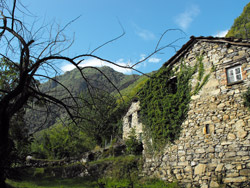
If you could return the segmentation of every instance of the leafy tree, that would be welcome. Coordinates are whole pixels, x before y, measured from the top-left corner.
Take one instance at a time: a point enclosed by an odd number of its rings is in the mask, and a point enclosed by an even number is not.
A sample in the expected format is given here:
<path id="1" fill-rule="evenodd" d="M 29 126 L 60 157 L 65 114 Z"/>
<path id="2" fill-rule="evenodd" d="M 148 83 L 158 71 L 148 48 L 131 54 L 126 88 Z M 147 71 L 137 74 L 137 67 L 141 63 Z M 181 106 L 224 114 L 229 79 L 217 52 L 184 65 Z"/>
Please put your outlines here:
<path id="1" fill-rule="evenodd" d="M 79 129 L 79 127 L 74 124 L 68 125 L 70 126 L 65 126 L 60 122 L 58 122 L 58 123 L 51 127 L 37 133 L 36 134 L 34 141 L 31 146 L 33 155 L 39 158 L 60 159 L 67 157 L 71 157 L 78 156 L 82 153 L 90 150 L 94 148 L 95 144 L 90 138 L 87 133 L 84 132 Z"/>
<path id="2" fill-rule="evenodd" d="M 246 38 L 250 38 L 250 3 L 248 3 L 244 8 L 244 9 L 242 13 L 239 17 L 234 20 L 234 23 L 231 28 L 228 32 L 226 36 L 227 37 Z"/>
<path id="3" fill-rule="evenodd" d="M 91 94 L 83 94 L 81 97 L 84 104 L 84 108 L 82 108 L 81 112 L 81 116 L 86 118 L 82 119 L 79 125 L 81 129 L 89 134 L 93 139 L 97 145 L 104 145 L 105 140 L 110 140 L 111 137 L 115 138 L 115 137 L 119 136 L 119 123 L 121 120 L 122 115 L 125 109 L 122 104 L 118 105 L 115 97 L 105 92 L 99 90 L 95 90 Z"/>

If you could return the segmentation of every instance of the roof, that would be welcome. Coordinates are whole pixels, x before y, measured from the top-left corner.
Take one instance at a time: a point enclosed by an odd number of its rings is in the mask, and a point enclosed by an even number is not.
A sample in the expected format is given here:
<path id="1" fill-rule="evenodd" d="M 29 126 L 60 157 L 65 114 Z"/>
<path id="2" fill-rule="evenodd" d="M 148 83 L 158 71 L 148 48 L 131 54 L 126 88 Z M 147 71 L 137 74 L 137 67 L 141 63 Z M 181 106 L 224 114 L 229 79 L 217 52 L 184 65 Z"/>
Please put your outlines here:
<path id="1" fill-rule="evenodd" d="M 164 66 L 172 65 L 173 64 L 181 58 L 194 44 L 200 41 L 208 42 L 221 43 L 227 43 L 233 45 L 245 46 L 250 47 L 250 40 L 237 38 L 228 38 L 222 37 L 224 38 L 218 37 L 211 37 L 213 36 L 206 37 L 202 36 L 198 37 L 191 36 L 189 41 L 185 44 L 182 47 L 182 48 L 177 51 L 175 55 L 170 58 L 165 64 L 164 62 Z"/>

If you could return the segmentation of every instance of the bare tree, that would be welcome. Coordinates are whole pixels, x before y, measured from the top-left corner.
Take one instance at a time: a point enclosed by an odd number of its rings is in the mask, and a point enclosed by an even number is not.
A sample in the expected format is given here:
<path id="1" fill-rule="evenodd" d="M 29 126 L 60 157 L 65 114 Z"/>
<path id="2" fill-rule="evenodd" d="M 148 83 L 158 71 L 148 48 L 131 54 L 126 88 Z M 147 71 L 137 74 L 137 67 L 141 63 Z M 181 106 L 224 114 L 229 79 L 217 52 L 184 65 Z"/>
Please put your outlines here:
<path id="1" fill-rule="evenodd" d="M 113 62 L 95 55 L 94 52 L 105 45 L 116 40 L 124 35 L 124 32 L 119 36 L 107 42 L 93 50 L 91 53 L 86 53 L 72 57 L 62 56 L 63 52 L 69 48 L 73 41 L 68 39 L 64 34 L 64 30 L 71 22 L 62 28 L 56 26 L 56 25 L 40 27 L 36 32 L 33 32 L 33 24 L 28 28 L 26 24 L 15 16 L 16 11 L 26 9 L 19 1 L 13 0 L 11 5 L 7 4 L 5 0 L 0 0 L 0 15 L 1 13 L 0 22 L 0 57 L 2 58 L 0 62 L 0 73 L 11 79 L 6 80 L 6 83 L 0 84 L 0 187 L 5 187 L 5 170 L 6 166 L 5 162 L 8 155 L 8 138 L 11 118 L 31 100 L 36 101 L 43 101 L 44 104 L 53 104 L 62 108 L 66 111 L 72 121 L 76 121 L 79 116 L 79 111 L 82 107 L 81 105 L 68 89 L 61 83 L 55 79 L 55 75 L 58 75 L 58 70 L 56 66 L 56 62 L 61 61 L 66 61 L 72 64 L 80 72 L 82 77 L 88 84 L 89 92 L 92 87 L 83 71 L 83 70 L 89 68 L 95 69 L 103 74 L 98 68 L 92 67 L 80 67 L 79 64 L 87 57 L 95 58 L 123 68 L 129 68 L 138 72 L 141 72 L 134 68 L 140 61 L 129 67 L 119 65 Z M 65 98 L 58 98 L 48 92 L 42 92 L 39 87 L 38 78 L 43 78 L 54 81 L 67 91 L 69 97 Z M 175 48 L 174 44 L 177 40 L 163 47 L 159 47 L 161 37 L 154 51 L 147 57 L 144 60 L 163 49 L 169 47 Z M 45 37 L 41 37 L 40 33 L 46 33 Z M 107 76 L 106 80 L 110 80 Z"/>

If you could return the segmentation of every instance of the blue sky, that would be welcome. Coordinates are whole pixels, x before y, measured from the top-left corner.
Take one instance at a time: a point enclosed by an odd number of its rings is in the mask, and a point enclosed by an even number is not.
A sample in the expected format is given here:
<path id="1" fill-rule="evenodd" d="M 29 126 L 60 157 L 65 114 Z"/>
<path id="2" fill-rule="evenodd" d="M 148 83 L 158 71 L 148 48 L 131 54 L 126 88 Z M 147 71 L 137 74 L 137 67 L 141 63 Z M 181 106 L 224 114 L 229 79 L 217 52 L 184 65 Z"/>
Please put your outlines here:
<path id="1" fill-rule="evenodd" d="M 72 47 L 64 53 L 69 57 L 89 52 L 109 40 L 119 36 L 122 32 L 121 24 L 125 31 L 125 35 L 121 38 L 97 50 L 94 54 L 103 58 L 105 58 L 122 65 L 131 65 L 141 60 L 154 51 L 157 44 L 163 32 L 169 29 L 181 29 L 183 32 L 177 30 L 168 32 L 161 41 L 159 47 L 165 46 L 177 39 L 183 38 L 175 43 L 177 50 L 188 41 L 190 36 L 223 36 L 226 32 L 233 25 L 234 19 L 240 15 L 244 7 L 249 1 L 245 0 L 174 0 L 74 0 L 23 0 L 23 2 L 40 23 L 50 23 L 55 21 L 62 26 L 79 16 L 82 16 L 69 26 L 65 32 L 68 37 L 75 35 L 75 41 Z M 145 73 L 159 69 L 176 51 L 172 48 L 167 48 L 135 67 Z M 107 65 L 107 63 L 98 61 L 94 59 L 87 59 L 83 62 L 82 66 L 90 65 L 94 66 Z M 57 65 L 64 71 L 70 70 L 74 67 L 64 62 Z M 116 70 L 127 74 L 132 74 L 129 70 L 112 67 Z"/>

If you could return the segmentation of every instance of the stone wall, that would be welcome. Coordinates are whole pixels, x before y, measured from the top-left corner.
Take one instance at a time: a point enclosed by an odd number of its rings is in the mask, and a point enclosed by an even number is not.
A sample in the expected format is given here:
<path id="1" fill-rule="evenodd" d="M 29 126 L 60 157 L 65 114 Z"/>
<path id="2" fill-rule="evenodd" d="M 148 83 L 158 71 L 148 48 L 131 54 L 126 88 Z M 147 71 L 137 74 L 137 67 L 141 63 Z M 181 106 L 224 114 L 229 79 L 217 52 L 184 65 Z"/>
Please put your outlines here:
<path id="1" fill-rule="evenodd" d="M 136 135 L 138 139 L 142 139 L 141 138 L 143 132 L 142 127 L 142 123 L 139 121 L 140 103 L 138 100 L 134 100 L 131 105 L 128 111 L 124 117 L 123 120 L 123 140 L 126 140 L 129 136 L 131 132 L 132 129 L 135 129 Z"/>
<path id="2" fill-rule="evenodd" d="M 168 181 L 172 181 L 176 180 L 186 187 L 201 186 L 202 188 L 211 187 L 217 187 L 221 184 L 226 184 L 235 187 L 243 187 L 250 182 L 250 112 L 244 107 L 242 96 L 249 86 L 250 82 L 250 56 L 250 48 L 235 44 L 231 45 L 224 42 L 204 41 L 200 40 L 193 45 L 184 56 L 184 61 L 192 66 L 195 64 L 197 55 L 203 54 L 203 62 L 206 70 L 205 74 L 211 73 L 208 81 L 198 94 L 192 97 L 187 119 L 182 125 L 182 131 L 179 139 L 173 144 L 168 144 L 160 154 L 152 156 L 148 156 L 145 150 L 144 176 L 155 176 Z M 228 86 L 226 72 L 227 68 L 236 65 L 241 65 L 243 81 Z M 193 89 L 196 84 L 197 80 L 193 78 L 192 85 Z"/>

